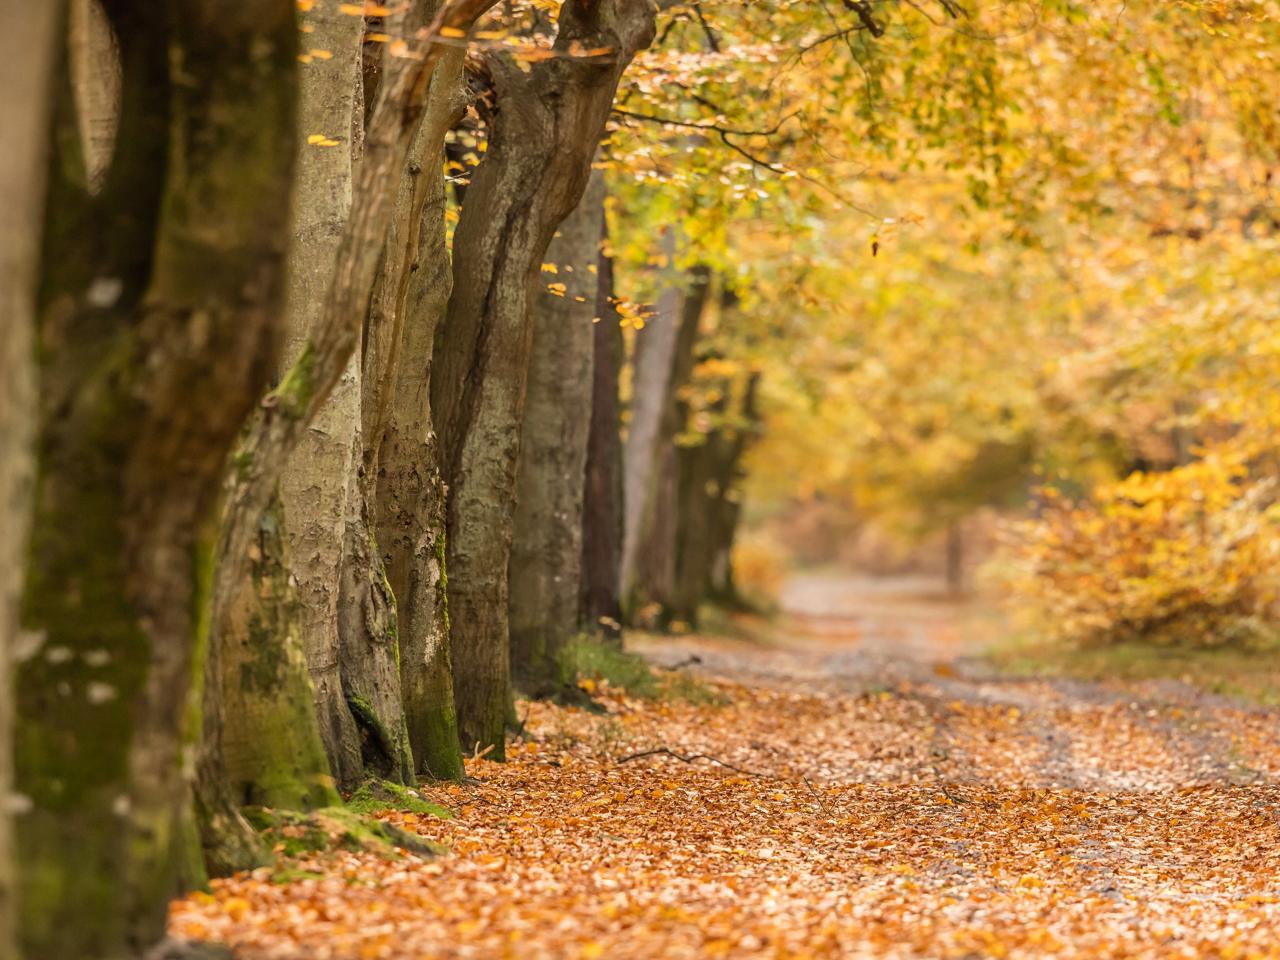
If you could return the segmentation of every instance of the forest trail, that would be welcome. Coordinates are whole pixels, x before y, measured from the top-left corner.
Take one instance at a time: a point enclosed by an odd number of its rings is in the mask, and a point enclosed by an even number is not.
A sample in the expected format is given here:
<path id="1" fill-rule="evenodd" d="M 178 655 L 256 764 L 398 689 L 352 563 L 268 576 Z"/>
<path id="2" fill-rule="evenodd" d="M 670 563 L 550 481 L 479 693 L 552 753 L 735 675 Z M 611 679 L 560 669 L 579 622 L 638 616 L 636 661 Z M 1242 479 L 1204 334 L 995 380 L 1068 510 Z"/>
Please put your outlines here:
<path id="1" fill-rule="evenodd" d="M 288 877 L 260 870 L 174 904 L 171 927 L 176 935 L 226 940 L 242 958 L 532 958 L 801 957 L 1280 956 L 1280 726 L 1275 715 L 1167 682 L 1136 686 L 999 678 L 981 664 L 983 619 L 922 581 L 871 581 L 813 574 L 790 583 L 777 639 L 766 642 L 699 637 L 640 640 L 635 646 L 660 665 L 701 659 L 693 668 L 718 702 L 642 701 L 605 686 L 596 690 L 607 714 L 521 703 L 527 731 L 505 766 L 472 759 L 468 785 L 424 788 L 424 794 L 457 812 L 452 820 L 390 813 L 388 818 L 452 849 L 447 857 L 389 862 L 364 853 L 297 861 Z"/>

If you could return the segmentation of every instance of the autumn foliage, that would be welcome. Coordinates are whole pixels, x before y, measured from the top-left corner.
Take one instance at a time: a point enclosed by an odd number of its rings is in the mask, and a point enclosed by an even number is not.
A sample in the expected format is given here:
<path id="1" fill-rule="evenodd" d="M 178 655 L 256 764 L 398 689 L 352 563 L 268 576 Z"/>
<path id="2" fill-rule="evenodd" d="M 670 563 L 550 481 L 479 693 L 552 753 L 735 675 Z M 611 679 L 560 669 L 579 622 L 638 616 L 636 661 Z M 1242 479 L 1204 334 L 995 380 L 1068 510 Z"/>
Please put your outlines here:
<path id="1" fill-rule="evenodd" d="M 1044 505 L 1037 517 L 1010 526 L 1009 537 L 1016 558 L 1010 584 L 1018 606 L 1031 614 L 1039 629 L 1051 637 L 1093 643 L 1137 638 L 1211 646 L 1259 636 L 1266 631 L 1280 589 L 1280 517 L 1272 481 L 1253 479 L 1241 457 L 1214 451 L 1188 465 L 1157 473 L 1136 472 L 1119 481 L 1098 486 L 1091 499 L 1076 502 L 1051 487 L 1043 489 Z"/>

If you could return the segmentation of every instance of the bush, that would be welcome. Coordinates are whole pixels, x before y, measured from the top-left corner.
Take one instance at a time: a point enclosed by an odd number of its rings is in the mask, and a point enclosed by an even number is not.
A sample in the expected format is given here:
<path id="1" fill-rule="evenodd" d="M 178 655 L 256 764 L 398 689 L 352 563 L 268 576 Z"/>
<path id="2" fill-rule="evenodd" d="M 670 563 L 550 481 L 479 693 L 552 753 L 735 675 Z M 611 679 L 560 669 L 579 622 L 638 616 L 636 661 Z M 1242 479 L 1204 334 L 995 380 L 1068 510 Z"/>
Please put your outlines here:
<path id="1" fill-rule="evenodd" d="M 1103 644 L 1131 640 L 1209 646 L 1259 638 L 1270 632 L 1280 580 L 1280 511 L 1273 503 L 1273 482 L 1251 480 L 1243 459 L 1223 452 L 1210 452 L 1194 463 L 1162 473 L 1134 473 L 1123 480 L 1097 488 L 1090 502 L 1074 504 L 1052 489 L 1043 490 L 1045 502 L 1038 518 L 1012 525 L 1004 539 L 1012 555 L 1006 578 L 1015 606 L 1052 639 Z"/>

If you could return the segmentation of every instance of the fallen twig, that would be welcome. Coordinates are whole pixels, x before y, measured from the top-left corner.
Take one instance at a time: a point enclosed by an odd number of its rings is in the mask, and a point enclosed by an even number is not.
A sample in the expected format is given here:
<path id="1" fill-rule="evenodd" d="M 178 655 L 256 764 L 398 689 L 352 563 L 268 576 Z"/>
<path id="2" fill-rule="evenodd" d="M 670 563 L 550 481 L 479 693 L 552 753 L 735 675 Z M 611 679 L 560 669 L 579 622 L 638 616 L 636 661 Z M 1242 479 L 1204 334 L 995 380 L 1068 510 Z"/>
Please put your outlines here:
<path id="1" fill-rule="evenodd" d="M 821 808 L 828 816 L 832 816 L 832 812 L 827 804 L 825 800 L 812 784 L 807 776 L 802 774 L 802 779 L 805 784 L 818 802 Z"/>
<path id="2" fill-rule="evenodd" d="M 765 779 L 782 780 L 775 775 L 748 770 L 729 763 L 711 755 L 700 753 L 686 756 L 677 753 L 666 747 L 660 747 L 627 755 L 617 760 L 619 764 L 656 755 L 663 755 L 671 757 L 685 763 L 691 764 L 702 758 L 745 775 Z"/>

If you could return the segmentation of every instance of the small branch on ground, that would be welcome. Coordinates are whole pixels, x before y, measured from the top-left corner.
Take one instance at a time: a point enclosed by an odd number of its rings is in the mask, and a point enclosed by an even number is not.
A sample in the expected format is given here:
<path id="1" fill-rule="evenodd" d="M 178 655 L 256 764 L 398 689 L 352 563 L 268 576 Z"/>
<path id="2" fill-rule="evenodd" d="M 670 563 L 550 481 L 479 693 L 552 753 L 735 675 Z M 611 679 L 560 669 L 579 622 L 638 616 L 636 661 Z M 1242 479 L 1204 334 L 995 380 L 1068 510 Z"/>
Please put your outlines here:
<path id="1" fill-rule="evenodd" d="M 739 767 L 708 754 L 699 753 L 686 756 L 677 753 L 666 747 L 660 747 L 627 755 L 616 761 L 620 764 L 648 757 L 662 755 L 668 756 L 688 764 L 704 759 L 745 775 L 763 779 L 782 780 L 776 775 L 752 771 Z"/>
<path id="2" fill-rule="evenodd" d="M 825 800 L 813 785 L 807 776 L 802 774 L 802 780 L 806 786 L 814 796 L 822 810 L 829 816 L 833 815 L 831 810 Z"/>

